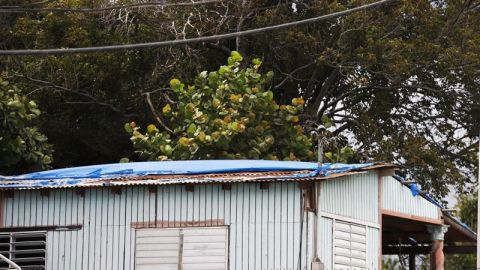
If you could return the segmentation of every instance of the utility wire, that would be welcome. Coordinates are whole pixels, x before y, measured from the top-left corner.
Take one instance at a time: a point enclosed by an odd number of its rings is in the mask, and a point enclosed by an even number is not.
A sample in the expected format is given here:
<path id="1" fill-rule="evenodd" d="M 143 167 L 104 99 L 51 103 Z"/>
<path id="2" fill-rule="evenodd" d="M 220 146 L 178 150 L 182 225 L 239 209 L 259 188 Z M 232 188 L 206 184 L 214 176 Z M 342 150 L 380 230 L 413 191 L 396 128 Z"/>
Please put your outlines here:
<path id="1" fill-rule="evenodd" d="M 23 8 L 31 6 L 40 5 L 42 4 L 46 4 L 53 1 L 54 0 L 46 0 L 37 2 L 30 3 L 26 3 L 20 6 L 11 6 L 13 5 L 5 6 L 0 6 L 0 8 L 7 8 L 5 9 L 14 8 Z"/>
<path id="2" fill-rule="evenodd" d="M 71 48 L 43 49 L 32 49 L 10 50 L 0 50 L 0 55 L 58 55 L 65 54 L 88 53 L 93 53 L 123 50 L 133 50 L 149 48 L 154 48 L 168 46 L 180 45 L 205 42 L 217 41 L 222 39 L 233 38 L 243 36 L 256 34 L 264 32 L 288 28 L 292 27 L 336 18 L 360 11 L 381 6 L 398 0 L 381 0 L 346 10 L 320 16 L 312 18 L 281 24 L 253 29 L 223 34 L 185 39 L 162 41 L 156 42 L 116 45 L 92 47 Z"/>
<path id="3" fill-rule="evenodd" d="M 18 13 L 41 12 L 45 12 L 64 13 L 68 12 L 87 13 L 101 13 L 101 12 L 119 9 L 145 8 L 156 7 L 188 6 L 200 5 L 223 2 L 220 0 L 198 0 L 200 1 L 178 2 L 167 3 L 153 2 L 137 3 L 133 4 L 121 5 L 116 5 L 104 7 L 94 8 L 24 8 L 16 6 L 8 7 L 4 6 L 0 7 L 0 13 Z"/>

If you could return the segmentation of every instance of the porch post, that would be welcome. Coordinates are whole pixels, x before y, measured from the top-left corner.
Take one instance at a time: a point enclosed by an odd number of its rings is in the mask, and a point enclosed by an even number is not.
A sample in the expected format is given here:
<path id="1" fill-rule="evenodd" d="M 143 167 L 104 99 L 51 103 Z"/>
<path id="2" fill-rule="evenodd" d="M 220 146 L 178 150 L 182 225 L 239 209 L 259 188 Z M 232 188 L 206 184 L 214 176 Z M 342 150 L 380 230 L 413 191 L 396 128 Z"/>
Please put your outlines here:
<path id="1" fill-rule="evenodd" d="M 416 257 L 414 252 L 411 252 L 409 255 L 409 270 L 416 270 Z"/>
<path id="2" fill-rule="evenodd" d="M 430 270 L 444 270 L 444 255 L 443 251 L 444 241 L 444 234 L 448 231 L 448 226 L 444 225 L 427 225 L 427 229 L 430 234 L 432 242 L 432 249 L 430 253 Z"/>

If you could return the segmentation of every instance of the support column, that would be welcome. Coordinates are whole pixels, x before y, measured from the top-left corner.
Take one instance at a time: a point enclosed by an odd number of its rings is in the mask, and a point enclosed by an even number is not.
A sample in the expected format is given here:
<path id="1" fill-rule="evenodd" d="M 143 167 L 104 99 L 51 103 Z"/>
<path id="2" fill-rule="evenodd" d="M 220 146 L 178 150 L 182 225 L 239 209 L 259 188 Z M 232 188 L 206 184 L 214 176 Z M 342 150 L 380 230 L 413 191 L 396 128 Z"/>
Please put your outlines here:
<path id="1" fill-rule="evenodd" d="M 413 252 L 409 254 L 409 270 L 416 270 L 416 259 L 415 252 L 414 254 Z"/>
<path id="2" fill-rule="evenodd" d="M 444 236 L 448 229 L 448 226 L 444 225 L 427 225 L 427 229 L 430 234 L 432 242 L 432 249 L 430 253 L 430 270 L 444 270 L 444 255 L 443 251 L 444 241 Z"/>

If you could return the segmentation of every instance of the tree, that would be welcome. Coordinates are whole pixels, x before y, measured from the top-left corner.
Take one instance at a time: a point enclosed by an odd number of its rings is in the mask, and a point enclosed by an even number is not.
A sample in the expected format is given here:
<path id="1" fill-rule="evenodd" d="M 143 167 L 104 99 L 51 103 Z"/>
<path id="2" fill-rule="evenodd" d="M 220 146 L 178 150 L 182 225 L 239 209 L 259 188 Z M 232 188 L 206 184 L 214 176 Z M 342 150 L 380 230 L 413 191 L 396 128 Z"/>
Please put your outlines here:
<path id="1" fill-rule="evenodd" d="M 148 104 L 145 93 L 152 92 L 153 103 L 160 99 L 162 91 L 154 92 L 175 76 L 182 81 L 191 81 L 200 70 L 214 70 L 233 49 L 248 59 L 262 58 L 264 69 L 273 71 L 272 88 L 277 103 L 283 104 L 300 95 L 305 102 L 305 109 L 299 116 L 302 126 L 309 121 L 319 122 L 325 116 L 332 120 L 331 135 L 341 146 L 350 145 L 354 147 L 357 161 L 383 160 L 396 162 L 404 166 L 406 175 L 422 184 L 422 189 L 433 192 L 442 199 L 452 185 L 458 193 L 469 192 L 476 165 L 475 149 L 480 128 L 480 83 L 478 70 L 480 66 L 480 31 L 479 0 L 463 1 L 425 1 L 403 0 L 392 5 L 350 15 L 342 18 L 294 28 L 215 42 L 137 51 L 66 56 L 7 58 L 0 63 L 14 78 L 15 82 L 27 85 L 26 89 L 36 90 L 32 96 L 40 102 L 46 116 L 40 126 L 58 149 L 56 166 L 76 165 L 114 161 L 132 151 L 120 123 L 133 119 L 140 123 L 153 122 L 155 117 Z M 178 39 L 237 31 L 309 18 L 349 8 L 365 1 L 313 1 L 305 0 L 292 2 L 275 0 L 226 1 L 205 5 L 140 9 L 124 9 L 92 14 L 71 12 L 55 13 L 2 14 L 2 48 L 45 48 L 87 46 Z M 94 7 L 110 5 L 108 1 L 41 2 L 37 7 Z M 67 155 L 80 152 L 85 155 Z"/>
<path id="2" fill-rule="evenodd" d="M 160 129 L 151 123 L 144 134 L 134 122 L 125 124 L 126 129 L 131 135 L 131 140 L 137 152 L 142 160 L 195 159 L 262 159 L 311 160 L 314 156 L 311 139 L 304 134 L 298 115 L 302 110 L 304 102 L 301 98 L 293 98 L 290 105 L 277 105 L 270 90 L 273 73 L 269 72 L 264 74 L 258 72 L 262 62 L 258 59 L 254 59 L 251 66 L 245 68 L 241 67 L 243 57 L 235 50 L 228 59 L 228 64 L 212 72 L 202 71 L 195 79 L 193 85 L 187 85 L 176 79 L 170 80 L 170 88 L 157 90 L 163 92 L 163 96 L 161 113 L 152 107 Z M 153 106 L 148 96 L 149 105 Z"/>
<path id="3" fill-rule="evenodd" d="M 40 110 L 35 102 L 22 95 L 18 88 L 0 77 L 0 174 L 8 174 L 49 168 L 52 161 L 52 147 L 47 142 L 46 136 L 39 132 L 37 128 L 33 125 L 33 121 L 40 115 Z"/>
<path id="4" fill-rule="evenodd" d="M 459 198 L 458 205 L 459 210 L 460 208 L 459 217 L 463 223 L 468 225 L 473 231 L 477 232 L 478 207 L 477 203 L 478 199 L 478 192 L 473 195 L 468 196 L 464 195 Z M 445 263 L 445 269 L 460 270 L 476 269 L 476 256 L 473 254 L 463 254 L 459 255 L 447 255 Z"/>

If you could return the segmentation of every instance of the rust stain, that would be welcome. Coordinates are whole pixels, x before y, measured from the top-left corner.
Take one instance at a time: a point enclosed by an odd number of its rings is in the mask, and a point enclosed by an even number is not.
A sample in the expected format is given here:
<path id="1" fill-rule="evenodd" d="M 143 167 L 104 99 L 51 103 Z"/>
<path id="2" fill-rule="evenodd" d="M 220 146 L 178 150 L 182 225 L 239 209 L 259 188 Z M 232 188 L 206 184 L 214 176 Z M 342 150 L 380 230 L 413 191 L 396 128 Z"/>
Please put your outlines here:
<path id="1" fill-rule="evenodd" d="M 190 221 L 181 221 L 161 220 L 141 222 L 132 222 L 131 227 L 136 229 L 151 228 L 165 228 L 188 227 L 195 227 L 218 226 L 224 226 L 226 222 L 222 219 L 206 219 L 208 220 Z"/>

